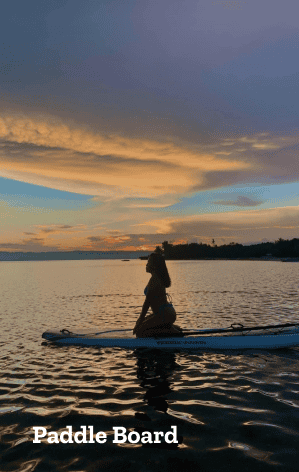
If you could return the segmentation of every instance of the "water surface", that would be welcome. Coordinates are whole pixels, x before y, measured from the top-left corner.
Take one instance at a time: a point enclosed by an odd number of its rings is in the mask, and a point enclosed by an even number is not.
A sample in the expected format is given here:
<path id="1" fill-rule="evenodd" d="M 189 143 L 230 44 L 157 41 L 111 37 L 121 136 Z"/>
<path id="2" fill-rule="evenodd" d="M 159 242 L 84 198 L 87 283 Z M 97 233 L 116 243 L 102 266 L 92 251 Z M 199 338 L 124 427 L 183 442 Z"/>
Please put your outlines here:
<path id="1" fill-rule="evenodd" d="M 79 471 L 112 470 L 118 471 L 184 470 L 188 467 L 203 471 L 262 470 L 298 470 L 299 350 L 220 352 L 189 351 L 184 352 L 67 347 L 48 344 L 41 339 L 42 332 L 50 328 L 87 329 L 124 329 L 133 327 L 144 300 L 143 291 L 150 275 L 145 272 L 145 261 L 96 260 L 91 261 L 2 262 L 0 266 L 1 299 L 0 378 L 0 471 Z M 272 324 L 298 321 L 298 265 L 277 262 L 241 261 L 170 261 L 168 265 L 172 281 L 169 291 L 178 314 L 178 322 L 184 328 L 226 327 L 238 322 L 245 325 Z M 81 425 L 92 425 L 95 431 L 105 431 L 108 438 L 105 444 L 49 444 L 44 440 L 39 444 L 33 444 L 33 426 L 43 426 L 49 431 L 62 432 L 68 424 L 77 432 Z M 178 426 L 179 444 L 113 444 L 113 426 L 123 426 L 129 431 L 169 431 L 172 425 Z"/>

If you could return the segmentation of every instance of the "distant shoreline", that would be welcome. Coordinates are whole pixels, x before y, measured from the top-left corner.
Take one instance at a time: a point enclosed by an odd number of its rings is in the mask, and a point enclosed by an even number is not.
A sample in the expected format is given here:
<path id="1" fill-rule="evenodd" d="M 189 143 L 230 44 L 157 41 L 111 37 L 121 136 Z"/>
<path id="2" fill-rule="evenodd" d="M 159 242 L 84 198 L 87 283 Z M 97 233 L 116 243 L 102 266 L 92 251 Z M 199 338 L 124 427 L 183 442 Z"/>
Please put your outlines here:
<path id="1" fill-rule="evenodd" d="M 150 251 L 67 251 L 65 252 L 13 252 L 0 252 L 0 262 L 12 261 L 10 262 L 19 261 L 51 261 L 60 260 L 58 261 L 67 260 L 128 260 L 135 259 L 137 260 L 141 257 L 148 257 Z"/>
<path id="2" fill-rule="evenodd" d="M 137 260 L 147 260 L 149 256 L 149 253 L 145 251 L 97 251 L 70 251 L 68 252 L 39 252 L 41 253 L 28 252 L 24 253 L 20 252 L 16 253 L 0 252 L 0 262 L 40 261 L 87 260 L 118 260 L 122 261 Z M 249 261 L 266 261 L 289 262 L 299 262 L 299 257 L 273 257 L 263 256 L 261 257 L 257 257 L 241 258 L 243 257 L 209 258 L 166 258 L 167 261 Z"/>
<path id="3" fill-rule="evenodd" d="M 252 257 L 250 258 L 200 258 L 202 259 L 196 258 L 188 258 L 166 259 L 167 263 L 169 261 L 261 261 L 280 262 L 299 262 L 299 258 L 293 258 L 289 257 L 283 258 L 271 258 L 263 257 L 257 258 Z M 140 259 L 148 259 L 146 258 L 140 257 Z"/>
<path id="4" fill-rule="evenodd" d="M 274 242 L 264 242 L 256 244 L 244 245 L 238 243 L 232 242 L 228 244 L 216 245 L 214 240 L 212 240 L 212 245 L 200 243 L 180 244 L 175 245 L 166 241 L 162 242 L 162 247 L 158 247 L 159 252 L 164 254 L 166 260 L 249 260 L 284 261 L 299 261 L 299 238 L 294 238 L 291 240 L 284 240 L 281 238 Z"/>

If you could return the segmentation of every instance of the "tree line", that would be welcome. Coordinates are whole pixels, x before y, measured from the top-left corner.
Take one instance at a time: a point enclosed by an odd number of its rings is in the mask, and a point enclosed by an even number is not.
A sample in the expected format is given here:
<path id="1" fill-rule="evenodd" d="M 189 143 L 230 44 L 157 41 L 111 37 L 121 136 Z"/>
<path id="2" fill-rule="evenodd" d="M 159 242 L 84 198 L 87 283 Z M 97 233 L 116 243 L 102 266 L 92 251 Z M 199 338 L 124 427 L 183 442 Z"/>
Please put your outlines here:
<path id="1" fill-rule="evenodd" d="M 202 243 L 179 244 L 175 245 L 166 241 L 162 242 L 162 246 L 157 246 L 156 251 L 164 255 L 166 259 L 196 259 L 242 259 L 267 257 L 286 258 L 299 258 L 299 239 L 295 238 L 291 240 L 285 240 L 280 238 L 274 242 L 265 242 L 246 246 L 238 243 L 232 242 L 228 244 L 217 246 L 213 238 L 211 245 Z"/>

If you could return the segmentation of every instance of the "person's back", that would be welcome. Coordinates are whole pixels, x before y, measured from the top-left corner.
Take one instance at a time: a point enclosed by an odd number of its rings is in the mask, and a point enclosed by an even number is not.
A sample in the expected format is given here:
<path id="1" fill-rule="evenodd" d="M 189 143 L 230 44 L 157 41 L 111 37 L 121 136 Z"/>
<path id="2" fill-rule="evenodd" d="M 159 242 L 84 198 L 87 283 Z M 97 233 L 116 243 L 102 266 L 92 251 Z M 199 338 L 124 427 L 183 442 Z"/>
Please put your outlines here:
<path id="1" fill-rule="evenodd" d="M 147 293 L 149 294 L 150 300 L 150 306 L 153 312 L 153 313 L 157 313 L 159 311 L 159 307 L 164 304 L 167 304 L 167 299 L 165 286 L 163 284 L 160 278 L 154 273 L 151 278 L 148 284 L 147 289 Z"/>

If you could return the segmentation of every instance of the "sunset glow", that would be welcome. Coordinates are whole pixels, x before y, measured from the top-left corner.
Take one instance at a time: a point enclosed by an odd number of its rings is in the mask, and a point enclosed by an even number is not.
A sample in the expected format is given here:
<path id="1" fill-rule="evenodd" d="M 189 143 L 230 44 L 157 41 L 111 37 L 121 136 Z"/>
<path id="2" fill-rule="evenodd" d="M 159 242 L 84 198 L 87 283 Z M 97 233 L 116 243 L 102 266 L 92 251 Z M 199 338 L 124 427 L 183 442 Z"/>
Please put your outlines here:
<path id="1" fill-rule="evenodd" d="M 257 0 L 245 3 L 238 8 L 227 8 L 228 2 L 202 2 L 199 15 L 197 2 L 191 0 L 187 9 L 179 2 L 130 2 L 120 10 L 107 3 L 105 30 L 100 26 L 97 2 L 63 2 L 60 8 L 45 6 L 38 25 L 33 24 L 32 3 L 25 12 L 14 12 L 14 19 L 23 14 L 21 22 L 10 20 L 13 6 L 5 5 L 5 21 L 2 26 L 4 50 L 1 85 L 2 102 L 0 112 L 0 251 L 126 250 L 152 250 L 166 240 L 174 242 L 210 242 L 214 238 L 218 244 L 233 242 L 246 243 L 299 237 L 298 91 L 298 25 L 292 0 L 277 4 L 270 15 L 261 14 L 261 8 L 267 11 L 273 3 L 260 4 Z M 68 23 L 67 17 L 85 19 Z"/>

